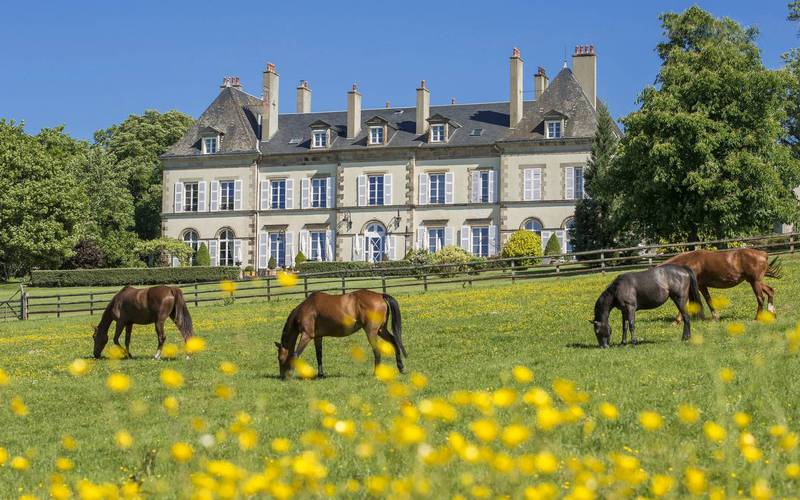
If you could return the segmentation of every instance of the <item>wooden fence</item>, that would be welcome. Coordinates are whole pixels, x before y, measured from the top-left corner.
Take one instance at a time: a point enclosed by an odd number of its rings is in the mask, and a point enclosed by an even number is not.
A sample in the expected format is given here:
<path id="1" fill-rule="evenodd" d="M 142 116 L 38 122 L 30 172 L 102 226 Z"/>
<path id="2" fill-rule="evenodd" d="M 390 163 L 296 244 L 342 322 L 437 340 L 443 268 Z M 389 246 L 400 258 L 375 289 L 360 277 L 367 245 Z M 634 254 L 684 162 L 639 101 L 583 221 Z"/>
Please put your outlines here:
<path id="1" fill-rule="evenodd" d="M 724 248 L 744 246 L 766 250 L 772 255 L 795 253 L 795 244 L 800 233 L 789 233 L 747 238 L 641 246 L 580 252 L 553 257 L 502 258 L 470 263 L 364 269 L 298 274 L 296 285 L 282 286 L 274 276 L 233 281 L 234 290 L 223 291 L 218 282 L 185 284 L 180 286 L 189 305 L 196 306 L 208 303 L 228 303 L 241 300 L 274 300 L 303 298 L 315 291 L 342 293 L 362 288 L 368 288 L 384 292 L 425 291 L 436 288 L 477 286 L 496 281 L 514 282 L 524 280 L 618 271 L 648 267 L 684 251 L 699 248 Z M 59 317 L 76 314 L 101 314 L 111 297 L 117 292 L 118 288 L 86 292 L 39 294 L 39 289 L 21 287 L 21 291 L 8 301 L 0 302 L 0 312 L 5 308 L 7 317 L 26 319 L 36 316 Z"/>

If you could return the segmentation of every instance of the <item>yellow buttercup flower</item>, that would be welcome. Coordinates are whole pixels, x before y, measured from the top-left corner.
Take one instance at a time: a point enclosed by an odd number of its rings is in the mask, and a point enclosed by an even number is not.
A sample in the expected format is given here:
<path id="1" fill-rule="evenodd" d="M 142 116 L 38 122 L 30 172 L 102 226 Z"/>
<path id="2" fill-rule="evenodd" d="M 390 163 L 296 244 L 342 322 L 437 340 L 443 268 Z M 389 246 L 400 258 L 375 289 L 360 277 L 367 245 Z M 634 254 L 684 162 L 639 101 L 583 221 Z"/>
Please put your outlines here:
<path id="1" fill-rule="evenodd" d="M 106 385 L 107 388 L 114 392 L 121 393 L 127 392 L 131 386 L 131 382 L 130 378 L 126 375 L 121 373 L 114 373 L 107 378 Z"/>
<path id="2" fill-rule="evenodd" d="M 755 500 L 767 500 L 773 498 L 773 493 L 767 481 L 762 478 L 760 478 L 755 481 L 750 490 L 751 497 Z"/>
<path id="3" fill-rule="evenodd" d="M 700 411 L 695 407 L 691 405 L 680 405 L 678 408 L 678 418 L 684 423 L 689 424 L 693 424 L 699 421 L 700 415 Z"/>
<path id="4" fill-rule="evenodd" d="M 409 379 L 412 385 L 417 389 L 421 389 L 425 387 L 428 383 L 428 379 L 423 373 L 415 372 L 410 375 Z"/>
<path id="5" fill-rule="evenodd" d="M 62 483 L 52 483 L 48 491 L 51 498 L 55 500 L 67 500 L 72 497 L 72 493 L 68 486 Z"/>
<path id="6" fill-rule="evenodd" d="M 271 445 L 271 449 L 277 453 L 287 453 L 291 448 L 291 440 L 284 438 L 276 438 L 272 440 Z"/>
<path id="7" fill-rule="evenodd" d="M 497 436 L 499 431 L 498 425 L 494 421 L 486 419 L 483 419 L 472 422 L 469 426 L 470 429 L 477 438 L 482 441 L 487 442 L 494 440 Z"/>
<path id="8" fill-rule="evenodd" d="M 179 353 L 179 349 L 177 345 L 173 343 L 167 343 L 162 347 L 161 357 L 165 359 L 173 359 L 177 357 Z"/>
<path id="9" fill-rule="evenodd" d="M 129 432 L 125 430 L 121 430 L 116 432 L 115 437 L 115 442 L 117 446 L 121 449 L 126 450 L 130 448 L 133 444 L 133 438 Z"/>
<path id="10" fill-rule="evenodd" d="M 10 378 L 6 372 L 6 371 L 1 368 L 0 369 L 0 387 L 5 386 L 9 384 Z"/>
<path id="11" fill-rule="evenodd" d="M 160 378 L 161 381 L 164 386 L 175 389 L 180 388 L 184 385 L 184 378 L 182 374 L 176 370 L 167 368 L 161 371 Z"/>
<path id="12" fill-rule="evenodd" d="M 29 469 L 30 463 L 27 458 L 20 456 L 15 456 L 10 462 L 10 467 L 15 470 L 22 471 Z"/>
<path id="13" fill-rule="evenodd" d="M 185 345 L 185 349 L 187 353 L 192 354 L 204 351 L 206 347 L 205 339 L 197 336 L 193 336 L 186 340 Z"/>
<path id="14" fill-rule="evenodd" d="M 746 461 L 750 463 L 754 463 L 760 461 L 763 455 L 761 451 L 757 447 L 753 446 L 746 446 L 741 449 L 741 455 Z"/>
<path id="15" fill-rule="evenodd" d="M 220 282 L 220 290 L 225 293 L 230 293 L 228 294 L 235 292 L 237 288 L 237 283 L 229 280 L 224 280 Z"/>
<path id="16" fill-rule="evenodd" d="M 378 349 L 381 354 L 385 356 L 395 356 L 395 349 L 393 345 L 381 339 L 378 339 Z"/>
<path id="17" fill-rule="evenodd" d="M 65 450 L 72 451 L 77 449 L 78 445 L 77 441 L 73 437 L 69 435 L 64 435 L 61 439 L 61 445 Z"/>
<path id="18" fill-rule="evenodd" d="M 71 375 L 77 377 L 85 375 L 88 372 L 89 366 L 88 362 L 86 360 L 78 358 L 76 359 L 69 365 L 68 370 Z"/>
<path id="19" fill-rule="evenodd" d="M 789 432 L 781 437 L 778 443 L 778 445 L 784 452 L 788 452 L 792 450 L 796 447 L 800 441 L 800 436 L 795 432 Z"/>
<path id="20" fill-rule="evenodd" d="M 113 360 L 119 360 L 124 359 L 127 355 L 127 351 L 120 346 L 115 344 L 109 347 L 109 358 Z"/>
<path id="21" fill-rule="evenodd" d="M 398 373 L 396 368 L 390 366 L 385 364 L 379 364 L 375 369 L 375 377 L 379 380 L 383 382 L 387 382 L 393 380 L 397 377 Z"/>
<path id="22" fill-rule="evenodd" d="M 684 484 L 689 492 L 695 495 L 699 495 L 705 492 L 707 485 L 705 473 L 699 469 L 694 467 L 690 467 L 685 470 L 684 479 Z"/>
<path id="23" fill-rule="evenodd" d="M 726 329 L 728 334 L 732 336 L 739 336 L 745 333 L 745 325 L 740 322 L 733 322 L 728 325 Z"/>
<path id="24" fill-rule="evenodd" d="M 706 421 L 703 427 L 704 432 L 708 440 L 716 443 L 720 443 L 724 441 L 726 437 L 727 433 L 725 429 L 720 425 L 713 421 Z"/>
<path id="25" fill-rule="evenodd" d="M 313 379 L 317 374 L 316 370 L 310 365 L 301 359 L 296 357 L 293 362 L 293 367 L 298 376 L 304 379 Z"/>
<path id="26" fill-rule="evenodd" d="M 619 416 L 619 412 L 617 408 L 612 403 L 604 402 L 599 405 L 599 411 L 602 416 L 607 420 L 616 420 Z"/>
<path id="27" fill-rule="evenodd" d="M 689 314 L 693 315 L 698 314 L 701 310 L 701 304 L 697 303 L 698 302 L 689 301 L 686 306 L 686 310 Z"/>
<path id="28" fill-rule="evenodd" d="M 60 457 L 56 459 L 55 466 L 60 471 L 68 471 L 74 469 L 74 464 L 71 459 L 64 457 Z"/>
<path id="29" fill-rule="evenodd" d="M 521 424 L 511 424 L 503 429 L 501 436 L 501 440 L 507 447 L 512 448 L 516 447 L 525 442 L 530 438 L 531 434 L 529 428 Z"/>
<path id="30" fill-rule="evenodd" d="M 297 275 L 295 274 L 283 271 L 278 271 L 276 275 L 277 281 L 280 286 L 285 287 L 291 287 L 297 285 L 299 279 Z"/>
<path id="31" fill-rule="evenodd" d="M 8 459 L 8 453 L 6 449 L 2 447 L 0 447 L 0 466 L 4 465 Z"/>
<path id="32" fill-rule="evenodd" d="M 788 432 L 788 428 L 782 424 L 776 424 L 769 427 L 768 431 L 770 435 L 776 438 L 780 438 Z"/>
<path id="33" fill-rule="evenodd" d="M 788 478 L 792 479 L 796 479 L 800 478 L 800 464 L 796 463 L 797 462 L 793 462 L 786 465 L 784 469 L 784 473 Z"/>
<path id="34" fill-rule="evenodd" d="M 512 374 L 515 380 L 520 383 L 528 383 L 532 382 L 534 378 L 534 374 L 532 370 L 524 366 L 519 365 L 512 367 Z"/>
<path id="35" fill-rule="evenodd" d="M 746 413 L 742 412 L 735 412 L 733 419 L 735 424 L 740 428 L 745 428 L 750 424 L 752 419 L 750 415 Z"/>
<path id="36" fill-rule="evenodd" d="M 502 408 L 506 408 L 512 405 L 516 402 L 517 398 L 517 392 L 509 388 L 500 388 L 492 393 L 492 398 L 493 404 L 497 407 Z"/>
<path id="37" fill-rule="evenodd" d="M 776 318 L 775 314 L 769 311 L 765 310 L 760 310 L 757 315 L 757 321 L 763 324 L 770 324 L 774 323 Z"/>
<path id="38" fill-rule="evenodd" d="M 537 427 L 545 431 L 549 431 L 553 429 L 561 423 L 562 419 L 561 413 L 557 410 L 548 406 L 545 406 L 538 408 L 536 419 Z"/>
<path id="39" fill-rule="evenodd" d="M 730 304 L 730 299 L 724 296 L 719 296 L 711 298 L 711 306 L 717 310 L 721 310 L 727 308 Z"/>
<path id="40" fill-rule="evenodd" d="M 663 419 L 660 414 L 652 411 L 644 411 L 639 414 L 639 420 L 640 424 L 644 429 L 649 431 L 653 431 L 657 430 L 661 428 L 663 424 Z"/>
<path id="41" fill-rule="evenodd" d="M 661 497 L 666 495 L 673 489 L 675 481 L 671 476 L 660 474 L 655 474 L 651 480 L 651 485 L 650 490 L 654 497 Z"/>
<path id="42" fill-rule="evenodd" d="M 173 396 L 166 396 L 163 401 L 162 404 L 167 413 L 173 416 L 177 414 L 179 406 L 178 400 Z"/>
<path id="43" fill-rule="evenodd" d="M 523 396 L 523 401 L 527 404 L 538 407 L 543 407 L 551 405 L 551 398 L 549 394 L 542 388 L 534 387 L 526 392 Z"/>
<path id="44" fill-rule="evenodd" d="M 258 434 L 255 430 L 247 429 L 239 433 L 238 438 L 239 447 L 243 451 L 247 451 L 253 449 L 257 445 L 258 439 Z"/>
<path id="45" fill-rule="evenodd" d="M 219 368 L 220 373 L 227 375 L 233 375 L 237 373 L 238 367 L 233 363 L 229 361 L 224 361 L 220 363 Z"/>
<path id="46" fill-rule="evenodd" d="M 334 423 L 334 431 L 338 434 L 350 438 L 354 437 L 356 427 L 355 422 L 351 420 L 339 420 Z"/>
<path id="47" fill-rule="evenodd" d="M 185 463 L 191 459 L 193 454 L 193 450 L 191 446 L 184 442 L 177 442 L 172 445 L 171 450 L 171 455 L 173 459 L 177 462 L 181 463 Z"/>
<path id="48" fill-rule="evenodd" d="M 552 452 L 544 450 L 535 455 L 534 462 L 537 471 L 542 474 L 552 474 L 556 472 L 559 466 L 557 458 Z"/>
<path id="49" fill-rule="evenodd" d="M 735 377 L 734 371 L 727 367 L 720 369 L 719 373 L 719 377 L 722 382 L 726 383 L 730 383 Z"/>
<path id="50" fill-rule="evenodd" d="M 10 404 L 10 408 L 13 413 L 18 416 L 23 417 L 27 416 L 29 414 L 29 410 L 27 406 L 22 399 L 18 396 L 14 396 L 11 400 Z"/>

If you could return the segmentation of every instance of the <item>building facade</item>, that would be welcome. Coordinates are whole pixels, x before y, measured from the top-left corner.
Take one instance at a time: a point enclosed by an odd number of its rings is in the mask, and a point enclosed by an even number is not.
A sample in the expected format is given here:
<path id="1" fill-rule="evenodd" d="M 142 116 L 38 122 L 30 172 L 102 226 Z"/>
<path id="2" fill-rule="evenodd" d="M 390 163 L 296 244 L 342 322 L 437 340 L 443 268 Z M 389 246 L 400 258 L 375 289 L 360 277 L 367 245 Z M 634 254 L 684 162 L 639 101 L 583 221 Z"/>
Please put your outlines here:
<path id="1" fill-rule="evenodd" d="M 413 247 L 434 251 L 455 244 L 476 255 L 495 256 L 511 233 L 523 228 L 540 233 L 544 245 L 554 233 L 567 253 L 575 201 L 584 196 L 583 179 L 596 125 L 596 55 L 593 47 L 578 46 L 572 59 L 572 70 L 564 66 L 551 83 L 541 67 L 534 76 L 534 100 L 523 100 L 523 59 L 516 48 L 510 59 L 510 98 L 508 102 L 430 106 L 430 91 L 423 80 L 416 92 L 416 107 L 363 109 L 356 85 L 347 94 L 346 112 L 312 112 L 310 86 L 302 80 L 296 90 L 296 113 L 278 114 L 279 75 L 271 63 L 264 72 L 261 99 L 243 91 L 237 77 L 226 77 L 218 96 L 179 142 L 164 154 L 162 235 L 182 239 L 195 248 L 206 241 L 214 265 L 241 265 L 264 271 L 272 257 L 280 267 L 291 267 L 298 251 L 311 260 L 366 260 L 401 259 Z"/>

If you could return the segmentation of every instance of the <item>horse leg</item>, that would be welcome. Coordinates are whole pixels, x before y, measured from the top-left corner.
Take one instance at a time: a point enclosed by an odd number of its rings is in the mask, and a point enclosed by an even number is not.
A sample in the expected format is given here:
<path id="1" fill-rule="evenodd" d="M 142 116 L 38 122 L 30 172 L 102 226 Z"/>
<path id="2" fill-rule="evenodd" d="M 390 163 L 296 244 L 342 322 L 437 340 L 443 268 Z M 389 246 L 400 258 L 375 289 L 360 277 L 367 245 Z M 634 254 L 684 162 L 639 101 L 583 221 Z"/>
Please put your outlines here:
<path id="1" fill-rule="evenodd" d="M 378 346 L 377 338 L 378 336 L 379 327 L 369 327 L 368 329 L 365 325 L 365 331 L 367 335 L 367 339 L 372 349 L 374 357 L 374 368 L 375 370 L 381 361 L 381 355 Z"/>
<path id="2" fill-rule="evenodd" d="M 636 309 L 632 306 L 628 306 L 628 323 L 630 331 L 630 342 L 633 347 L 637 344 L 637 340 L 635 336 L 635 313 Z"/>
<path id="3" fill-rule="evenodd" d="M 683 320 L 683 329 L 682 340 L 686 341 L 690 339 L 691 334 L 690 329 L 690 316 L 687 311 L 688 297 L 672 297 L 672 299 L 679 311 L 679 313 Z M 710 308 L 710 301 L 709 306 Z"/>
<path id="4" fill-rule="evenodd" d="M 128 358 L 132 358 L 132 356 L 130 352 L 130 348 L 131 334 L 133 325 L 132 323 L 125 326 L 125 347 L 127 355 Z"/>
<path id="5" fill-rule="evenodd" d="M 625 345 L 627 342 L 628 324 L 629 318 L 627 308 L 621 308 L 622 318 L 622 336 L 621 345 Z"/>
<path id="6" fill-rule="evenodd" d="M 768 301 L 767 310 L 775 316 L 776 312 L 774 305 L 774 289 L 769 285 L 762 281 L 760 284 L 762 290 L 767 296 Z"/>
<path id="7" fill-rule="evenodd" d="M 763 301 L 764 303 L 763 293 L 759 282 L 754 281 L 750 283 L 757 301 L 757 308 L 756 319 L 758 319 L 760 314 L 763 309 Z"/>
<path id="8" fill-rule="evenodd" d="M 394 347 L 396 358 L 396 362 L 398 369 L 399 373 L 404 373 L 404 365 L 402 360 L 401 353 L 399 346 L 395 337 L 384 326 L 378 331 L 378 335 L 387 342 L 391 343 Z"/>
<path id="9" fill-rule="evenodd" d="M 125 328 L 125 324 L 120 320 L 116 320 L 116 325 L 115 334 L 113 340 L 114 344 L 121 349 L 122 349 L 122 347 L 119 342 L 119 339 L 121 335 L 123 328 Z"/>
<path id="10" fill-rule="evenodd" d="M 157 336 L 158 344 L 156 353 L 154 357 L 156 360 L 160 359 L 162 350 L 166 337 L 164 329 L 164 320 L 163 319 L 155 321 L 155 328 Z"/>
<path id="11" fill-rule="evenodd" d="M 707 304 L 714 320 L 719 321 L 720 319 L 719 314 L 714 308 L 712 304 L 712 299 L 709 291 L 707 286 L 700 286 L 699 289 Z"/>
<path id="12" fill-rule="evenodd" d="M 317 375 L 318 378 L 324 378 L 325 376 L 323 366 L 322 336 L 315 336 L 314 341 L 315 350 L 318 368 Z"/>

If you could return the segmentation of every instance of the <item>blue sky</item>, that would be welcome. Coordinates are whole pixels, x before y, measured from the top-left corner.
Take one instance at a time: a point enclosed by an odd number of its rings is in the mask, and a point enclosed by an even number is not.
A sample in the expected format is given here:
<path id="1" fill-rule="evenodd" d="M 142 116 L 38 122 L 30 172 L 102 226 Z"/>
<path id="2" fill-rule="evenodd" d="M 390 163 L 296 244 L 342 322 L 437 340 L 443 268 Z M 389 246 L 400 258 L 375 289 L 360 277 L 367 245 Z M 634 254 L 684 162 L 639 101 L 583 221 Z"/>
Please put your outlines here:
<path id="1" fill-rule="evenodd" d="M 246 90 L 260 96 L 261 74 L 268 60 L 276 64 L 281 78 L 281 112 L 294 112 L 294 90 L 300 78 L 308 80 L 313 92 L 312 107 L 315 111 L 345 109 L 347 89 L 357 81 L 366 107 L 382 107 L 388 99 L 396 106 L 413 105 L 415 88 L 426 78 L 433 104 L 496 101 L 508 99 L 508 58 L 513 47 L 520 47 L 525 63 L 525 90 L 532 90 L 535 67 L 544 66 L 551 78 L 561 69 L 565 48 L 569 57 L 576 44 L 594 44 L 598 54 L 598 95 L 608 103 L 613 116 L 620 117 L 635 109 L 638 91 L 654 81 L 659 61 L 653 49 L 662 36 L 658 15 L 666 11 L 679 11 L 695 3 L 717 15 L 760 28 L 759 44 L 767 67 L 779 67 L 781 53 L 798 44 L 797 27 L 786 21 L 788 0 L 641 1 L 553 1 L 363 2 L 179 1 L 95 2 L 9 2 L 4 5 L 0 43 L 5 48 L 0 79 L 0 117 L 25 122 L 28 132 L 62 124 L 74 136 L 91 139 L 93 132 L 151 108 L 161 111 L 176 109 L 197 117 L 214 98 L 224 75 L 239 75 Z"/>

